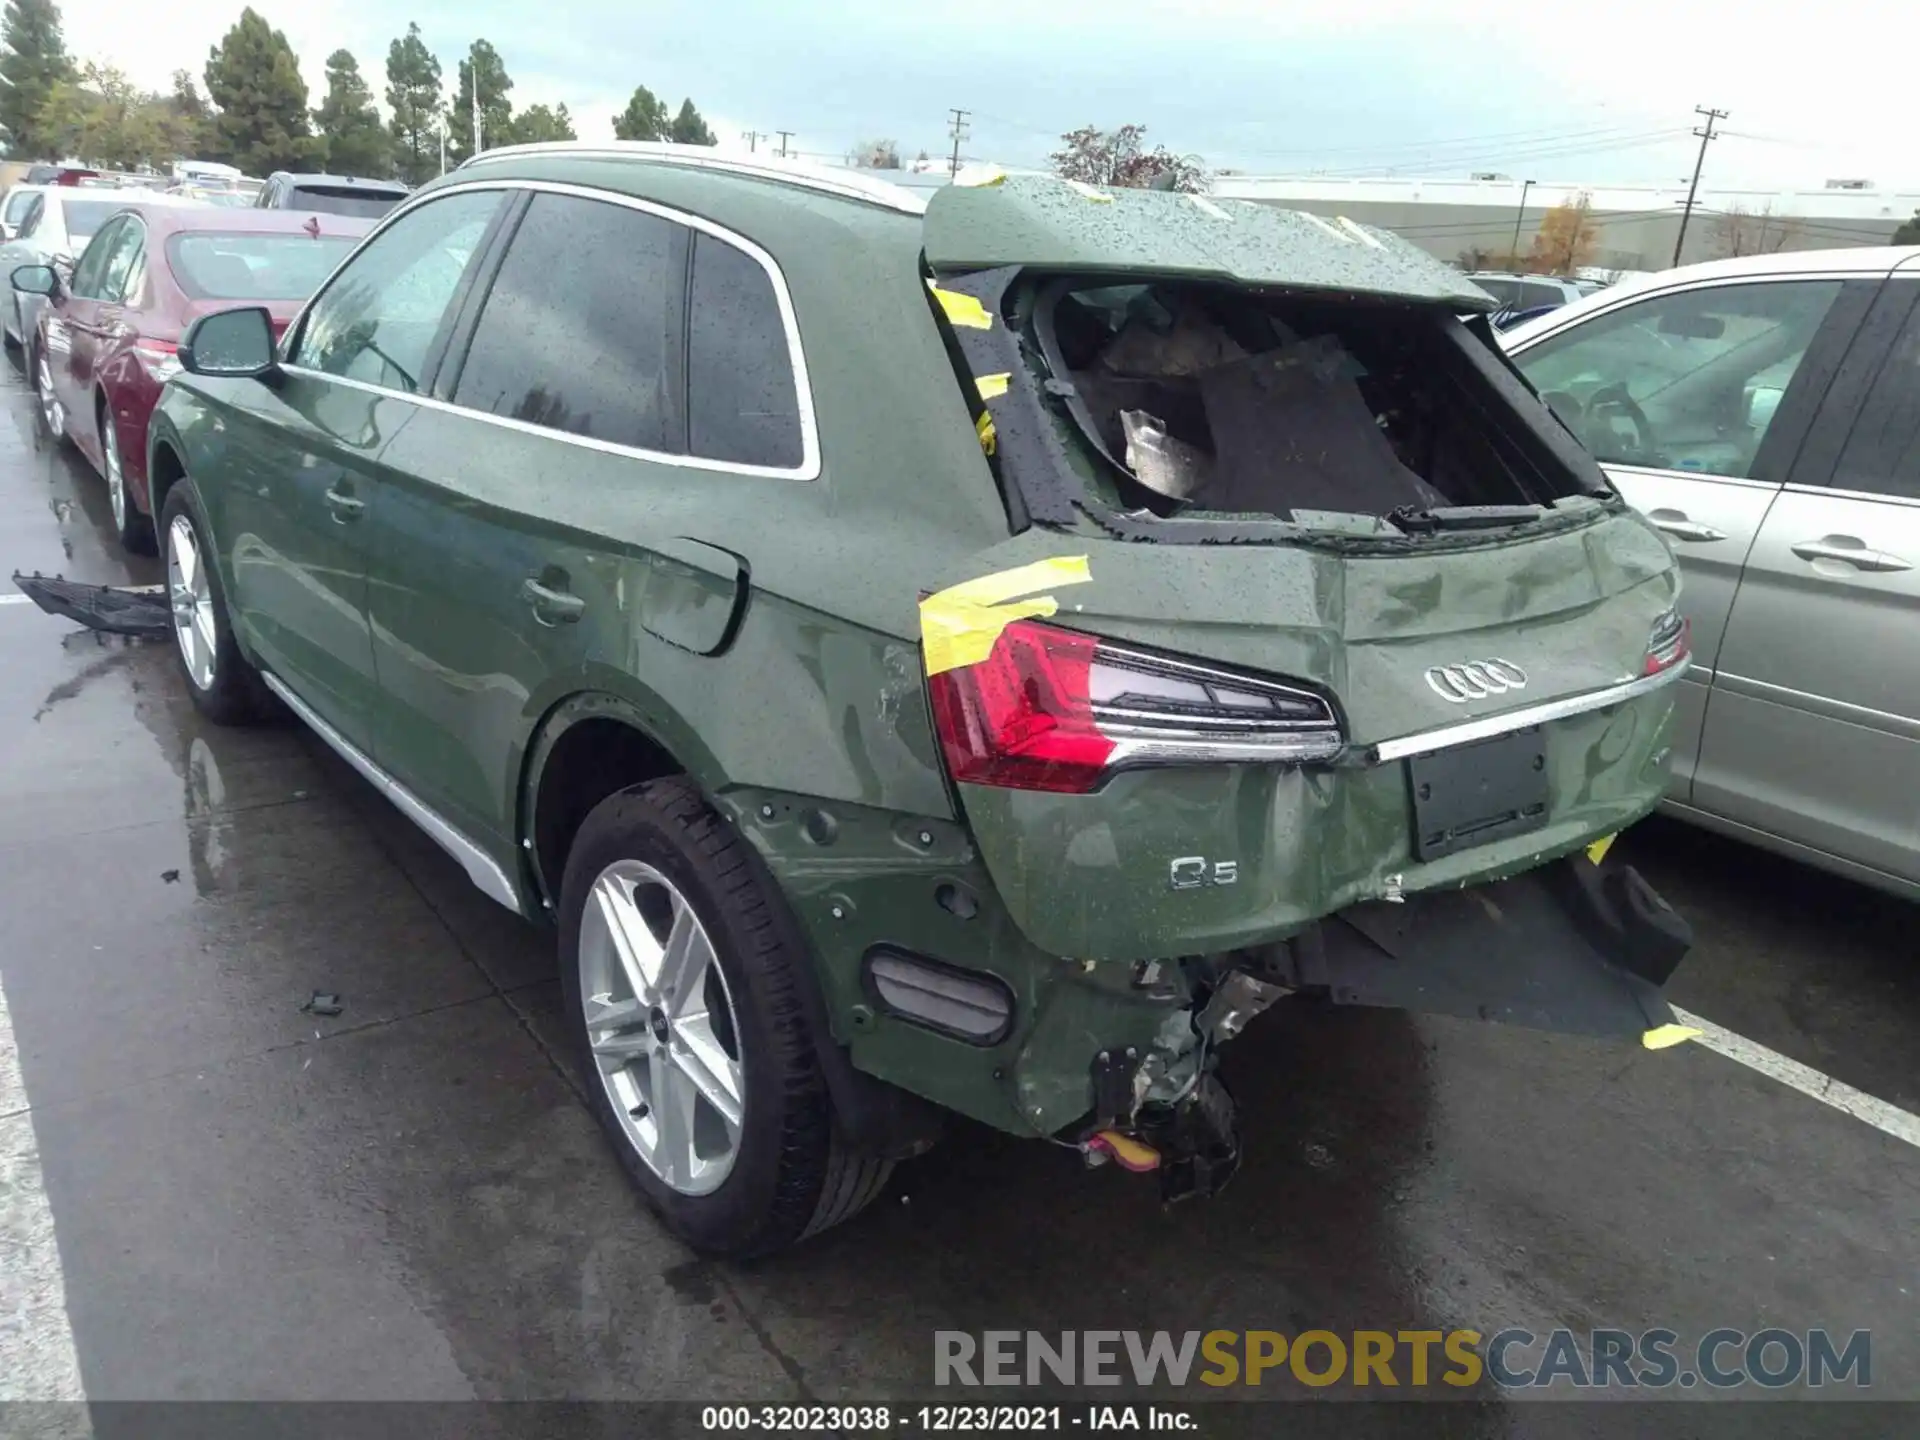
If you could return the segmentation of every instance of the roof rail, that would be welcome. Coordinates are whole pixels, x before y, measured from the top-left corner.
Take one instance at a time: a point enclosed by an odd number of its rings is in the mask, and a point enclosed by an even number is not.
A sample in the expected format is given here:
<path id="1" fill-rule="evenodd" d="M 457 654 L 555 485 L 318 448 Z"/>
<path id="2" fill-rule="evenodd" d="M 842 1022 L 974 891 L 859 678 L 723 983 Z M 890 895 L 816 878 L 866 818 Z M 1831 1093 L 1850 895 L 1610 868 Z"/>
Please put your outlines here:
<path id="1" fill-rule="evenodd" d="M 796 161 L 720 156 L 711 147 L 661 142 L 625 141 L 604 142 L 559 141 L 506 146 L 485 150 L 456 167 L 462 171 L 499 160 L 545 156 L 645 160 L 649 162 L 697 168 L 784 183 L 843 198 L 857 200 L 915 216 L 925 213 L 925 201 L 907 188 L 859 174 Z"/>

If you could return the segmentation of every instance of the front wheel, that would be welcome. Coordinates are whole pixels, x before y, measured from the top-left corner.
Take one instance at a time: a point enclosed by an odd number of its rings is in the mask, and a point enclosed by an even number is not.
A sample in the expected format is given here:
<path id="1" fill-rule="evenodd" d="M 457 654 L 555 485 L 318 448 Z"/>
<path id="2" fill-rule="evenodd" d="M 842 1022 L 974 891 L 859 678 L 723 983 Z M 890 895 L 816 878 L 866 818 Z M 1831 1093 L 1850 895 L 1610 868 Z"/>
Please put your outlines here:
<path id="1" fill-rule="evenodd" d="M 756 855 L 688 780 L 675 777 L 614 794 L 584 820 L 569 855 L 562 888 L 560 924 L 561 968 L 568 1015 L 581 1050 L 590 1105 L 636 1186 L 673 1231 L 698 1251 L 744 1257 L 777 1250 L 853 1215 L 879 1193 L 892 1163 L 854 1155 L 839 1140 L 798 987 L 809 982 L 807 954 L 784 910 L 784 901 Z"/>
<path id="2" fill-rule="evenodd" d="M 257 672 L 241 653 L 229 623 L 226 601 L 205 524 L 191 481 L 183 479 L 169 489 L 159 527 L 165 538 L 166 580 L 178 658 L 196 709 L 218 725 L 234 725 L 255 721 L 267 711 L 268 694 Z"/>

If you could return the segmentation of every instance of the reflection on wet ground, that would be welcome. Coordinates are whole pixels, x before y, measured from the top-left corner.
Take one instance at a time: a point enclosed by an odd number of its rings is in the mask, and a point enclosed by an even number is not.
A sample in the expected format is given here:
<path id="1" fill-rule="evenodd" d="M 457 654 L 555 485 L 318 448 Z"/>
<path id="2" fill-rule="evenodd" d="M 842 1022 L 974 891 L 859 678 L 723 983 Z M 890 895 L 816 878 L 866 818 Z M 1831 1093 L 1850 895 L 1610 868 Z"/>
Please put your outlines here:
<path id="1" fill-rule="evenodd" d="M 92 1397 L 843 1398 L 927 1393 L 935 1329 L 1450 1329 L 1824 1325 L 1874 1330 L 1877 1393 L 1920 1395 L 1913 1277 L 1920 1159 L 1910 1148 L 1705 1051 L 1648 1052 L 1398 1015 L 1281 1006 L 1227 1052 L 1249 1135 L 1246 1169 L 1220 1200 L 1162 1210 L 1151 1183 L 962 1123 L 856 1223 L 754 1267 L 705 1263 L 668 1239 L 633 1197 L 581 1106 L 561 1033 L 550 941 L 472 891 L 456 867 L 293 723 L 230 731 L 200 725 L 162 645 L 99 639 L 19 606 L 0 606 L 0 964 L 51 1199 L 81 1370 Z M 1624 841 L 1701 930 L 1676 998 L 1692 1009 L 1901 1105 L 1920 1103 L 1909 907 L 1659 823 Z M 0 430 L 0 566 L 151 584 L 157 565 L 114 550 L 102 483 L 76 455 L 40 446 L 17 379 L 7 374 Z M 337 1018 L 300 1010 L 316 989 L 345 997 Z"/>

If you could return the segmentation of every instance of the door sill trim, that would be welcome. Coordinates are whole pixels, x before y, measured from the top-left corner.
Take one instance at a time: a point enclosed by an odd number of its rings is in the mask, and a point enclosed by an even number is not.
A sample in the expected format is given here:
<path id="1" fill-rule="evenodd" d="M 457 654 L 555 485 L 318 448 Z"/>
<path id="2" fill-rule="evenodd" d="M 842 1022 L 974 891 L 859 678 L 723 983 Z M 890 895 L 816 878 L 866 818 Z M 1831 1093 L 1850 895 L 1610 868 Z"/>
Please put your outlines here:
<path id="1" fill-rule="evenodd" d="M 1726 817 L 1689 803 L 1667 799 L 1658 806 L 1659 813 L 1765 851 L 1882 892 L 1920 901 L 1920 882 L 1864 864 Z"/>
<path id="2" fill-rule="evenodd" d="M 509 876 L 489 855 L 335 730 L 273 674 L 262 671 L 262 680 L 310 729 L 462 867 L 470 881 L 487 896 L 518 914 L 525 914 L 518 891 Z"/>

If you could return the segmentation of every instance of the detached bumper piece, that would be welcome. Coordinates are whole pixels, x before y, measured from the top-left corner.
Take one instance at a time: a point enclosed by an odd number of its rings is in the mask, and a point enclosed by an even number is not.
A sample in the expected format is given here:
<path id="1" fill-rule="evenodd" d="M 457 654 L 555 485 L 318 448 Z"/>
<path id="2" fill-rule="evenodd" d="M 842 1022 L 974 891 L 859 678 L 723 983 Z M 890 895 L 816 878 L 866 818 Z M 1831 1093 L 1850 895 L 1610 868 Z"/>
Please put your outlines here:
<path id="1" fill-rule="evenodd" d="M 1374 902 L 1350 908 L 1267 957 L 1284 982 L 1346 1004 L 1460 1016 L 1560 1032 L 1641 1039 L 1675 1021 L 1660 991 L 1692 944 L 1691 930 L 1632 867 L 1576 856 L 1511 879 L 1461 890 L 1417 893 L 1398 903 Z"/>
<path id="2" fill-rule="evenodd" d="M 24 575 L 17 571 L 12 574 L 13 584 L 46 613 L 73 620 L 97 631 L 139 637 L 162 638 L 172 635 L 173 622 L 165 587 L 107 587 L 38 574 Z"/>

